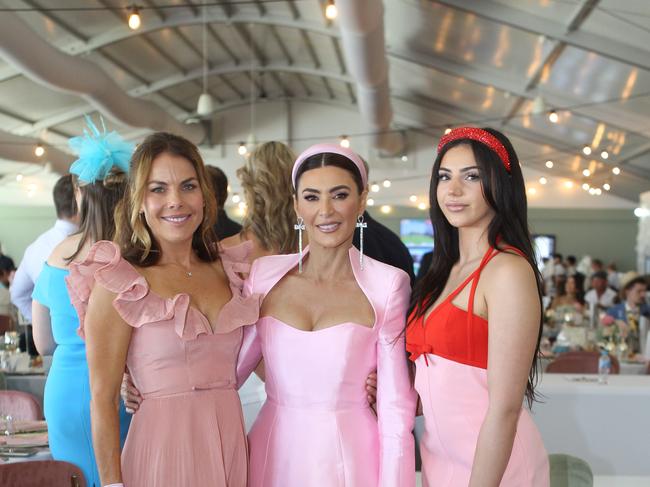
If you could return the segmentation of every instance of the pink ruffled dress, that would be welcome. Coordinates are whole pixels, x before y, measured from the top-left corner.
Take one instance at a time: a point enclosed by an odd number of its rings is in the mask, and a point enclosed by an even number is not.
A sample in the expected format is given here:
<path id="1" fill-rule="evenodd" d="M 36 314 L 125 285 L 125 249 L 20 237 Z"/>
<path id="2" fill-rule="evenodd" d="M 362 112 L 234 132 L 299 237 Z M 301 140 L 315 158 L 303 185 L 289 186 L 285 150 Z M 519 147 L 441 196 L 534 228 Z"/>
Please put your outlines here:
<path id="1" fill-rule="evenodd" d="M 151 291 L 145 278 L 129 263 L 121 257 L 118 247 L 113 242 L 101 241 L 93 245 L 84 263 L 71 265 L 68 281 L 72 302 L 78 312 L 82 329 L 88 301 L 93 285 L 97 283 L 117 295 L 112 304 L 125 322 L 134 327 L 128 352 L 127 367 L 136 386 L 144 398 L 138 411 L 134 416 L 122 454 L 122 475 L 126 487 L 159 487 L 182 486 L 241 487 L 247 486 L 247 442 L 240 401 L 236 387 L 236 363 L 243 335 L 242 326 L 257 322 L 259 310 L 258 296 L 243 297 L 240 288 L 241 280 L 235 271 L 235 263 L 222 253 L 222 263 L 229 278 L 233 298 L 223 307 L 213 327 L 201 312 L 190 304 L 190 296 L 182 293 L 170 298 L 164 298 Z"/>

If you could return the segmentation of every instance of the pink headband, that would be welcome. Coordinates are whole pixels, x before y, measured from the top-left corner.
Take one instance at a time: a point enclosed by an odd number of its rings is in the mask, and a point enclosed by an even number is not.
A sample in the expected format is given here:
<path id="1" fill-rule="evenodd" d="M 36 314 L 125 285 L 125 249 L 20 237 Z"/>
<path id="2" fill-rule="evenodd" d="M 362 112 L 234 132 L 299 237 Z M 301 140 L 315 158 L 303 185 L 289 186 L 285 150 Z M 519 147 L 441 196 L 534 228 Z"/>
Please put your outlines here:
<path id="1" fill-rule="evenodd" d="M 482 129 L 473 127 L 461 127 L 454 129 L 450 132 L 442 137 L 438 145 L 438 153 L 450 142 L 461 139 L 470 139 L 482 143 L 496 153 L 502 161 L 508 173 L 511 173 L 511 166 L 508 153 L 506 149 L 500 141 L 494 136 L 488 132 Z"/>
<path id="2" fill-rule="evenodd" d="M 364 163 L 360 157 L 356 153 L 349 149 L 344 148 L 336 144 L 324 143 L 314 145 L 302 152 L 295 161 L 292 172 L 292 181 L 295 190 L 297 186 L 296 176 L 299 169 L 305 160 L 314 155 L 326 153 L 334 153 L 345 157 L 355 164 L 359 171 L 364 189 L 367 185 L 367 175 Z"/>

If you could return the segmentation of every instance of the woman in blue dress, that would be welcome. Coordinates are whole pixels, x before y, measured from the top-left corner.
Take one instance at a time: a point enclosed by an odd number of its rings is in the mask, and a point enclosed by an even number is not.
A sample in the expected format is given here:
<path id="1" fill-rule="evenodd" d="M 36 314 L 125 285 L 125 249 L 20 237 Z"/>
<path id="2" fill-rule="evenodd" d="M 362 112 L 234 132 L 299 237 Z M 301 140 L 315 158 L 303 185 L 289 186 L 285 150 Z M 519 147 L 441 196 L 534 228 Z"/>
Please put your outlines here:
<path id="1" fill-rule="evenodd" d="M 117 133 L 100 132 L 88 118 L 89 130 L 84 136 L 71 139 L 70 146 L 80 157 L 69 169 L 76 177 L 76 192 L 80 213 L 80 231 L 68 237 L 56 247 L 44 265 L 33 291 L 33 327 L 35 344 L 41 356 L 54 354 L 44 393 L 44 411 L 48 427 L 50 450 L 54 459 L 70 462 L 82 469 L 88 486 L 101 486 L 94 456 L 91 433 L 89 377 L 83 337 L 78 335 L 79 319 L 70 299 L 65 280 L 69 273 L 68 263 L 83 260 L 92 244 L 99 240 L 111 240 L 114 233 L 113 210 L 125 190 L 129 159 L 133 149 L 132 145 L 122 140 Z M 120 431 L 123 444 L 131 418 L 120 403 Z"/>

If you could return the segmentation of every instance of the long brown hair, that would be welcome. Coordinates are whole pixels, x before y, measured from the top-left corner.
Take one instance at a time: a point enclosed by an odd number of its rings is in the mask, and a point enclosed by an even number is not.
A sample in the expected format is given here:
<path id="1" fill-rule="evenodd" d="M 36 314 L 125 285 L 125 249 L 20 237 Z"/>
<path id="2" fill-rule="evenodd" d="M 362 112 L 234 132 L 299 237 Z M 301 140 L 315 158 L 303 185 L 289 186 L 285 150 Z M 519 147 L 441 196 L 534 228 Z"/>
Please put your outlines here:
<path id="1" fill-rule="evenodd" d="M 102 240 L 112 240 L 115 233 L 114 210 L 122 199 L 127 185 L 127 175 L 123 172 L 115 169 L 103 179 L 90 183 L 84 183 L 74 177 L 74 184 L 78 187 L 81 194 L 79 233 L 81 238 L 75 251 L 72 255 L 66 258 L 67 263 L 73 261 L 79 254 L 86 243 L 92 243 Z"/>
<path id="2" fill-rule="evenodd" d="M 116 229 L 115 240 L 120 247 L 123 257 L 128 261 L 142 267 L 154 265 L 160 260 L 160 246 L 140 212 L 145 196 L 148 178 L 154 161 L 160 154 L 167 153 L 185 158 L 195 169 L 199 186 L 204 199 L 203 220 L 193 235 L 192 248 L 201 260 L 210 262 L 218 259 L 217 240 L 213 227 L 216 220 L 216 200 L 201 156 L 196 145 L 184 138 L 170 133 L 158 132 L 147 137 L 136 149 L 130 161 L 130 177 L 125 196 L 116 210 Z"/>
<path id="3" fill-rule="evenodd" d="M 243 188 L 245 201 L 248 207 L 247 213 L 242 223 L 243 231 L 251 231 L 266 250 L 272 250 L 282 254 L 296 252 L 298 241 L 294 226 L 296 218 L 293 203 L 291 173 L 295 156 L 289 147 L 280 142 L 272 141 L 260 145 L 252 152 L 243 167 L 237 170 L 237 175 Z"/>

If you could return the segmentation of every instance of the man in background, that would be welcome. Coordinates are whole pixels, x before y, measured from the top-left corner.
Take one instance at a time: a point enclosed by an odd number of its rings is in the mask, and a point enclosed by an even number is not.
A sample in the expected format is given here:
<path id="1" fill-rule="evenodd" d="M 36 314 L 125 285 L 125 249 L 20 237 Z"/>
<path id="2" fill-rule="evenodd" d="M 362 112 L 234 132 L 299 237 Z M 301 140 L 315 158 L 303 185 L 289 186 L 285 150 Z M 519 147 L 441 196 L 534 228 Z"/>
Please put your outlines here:
<path id="1" fill-rule="evenodd" d="M 600 309 L 606 310 L 614 305 L 617 298 L 617 292 L 608 287 L 607 272 L 600 270 L 593 273 L 591 279 L 591 288 L 585 295 L 585 302 L 591 306 L 596 306 Z"/>
<path id="2" fill-rule="evenodd" d="M 220 169 L 214 166 L 207 165 L 206 168 L 209 176 L 212 183 L 216 198 L 217 206 L 217 222 L 213 228 L 219 240 L 235 235 L 241 232 L 242 226 L 229 218 L 224 208 L 228 195 L 228 181 L 224 172 Z"/>
<path id="3" fill-rule="evenodd" d="M 70 174 L 60 177 L 53 189 L 53 197 L 57 218 L 54 226 L 42 234 L 31 244 L 26 249 L 22 260 L 14 277 L 11 288 L 11 300 L 17 307 L 22 315 L 31 322 L 32 291 L 43 266 L 52 251 L 64 238 L 78 230 L 79 217 L 74 192 L 74 185 Z"/>

